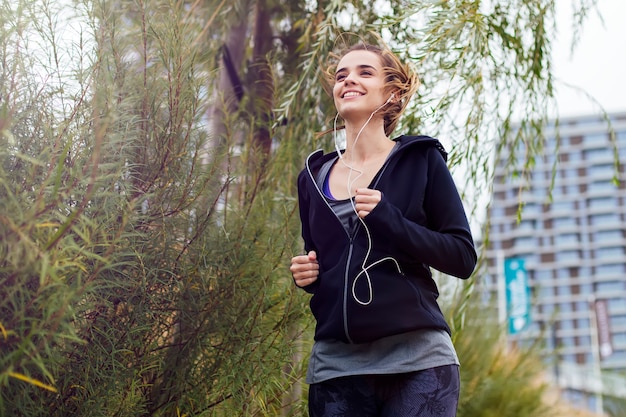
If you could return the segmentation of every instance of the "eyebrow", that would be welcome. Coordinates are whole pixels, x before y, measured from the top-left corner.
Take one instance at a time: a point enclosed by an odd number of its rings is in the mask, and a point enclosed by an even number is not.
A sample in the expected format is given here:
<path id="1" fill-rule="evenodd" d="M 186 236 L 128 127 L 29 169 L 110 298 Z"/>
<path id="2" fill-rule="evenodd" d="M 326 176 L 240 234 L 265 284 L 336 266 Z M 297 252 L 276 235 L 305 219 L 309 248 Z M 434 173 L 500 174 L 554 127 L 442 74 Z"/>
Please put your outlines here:
<path id="1" fill-rule="evenodd" d="M 377 70 L 374 66 L 366 64 L 362 64 L 357 66 L 358 69 L 371 69 L 376 71 Z M 341 68 L 339 68 L 335 73 L 335 75 L 347 70 L 346 66 Z"/>

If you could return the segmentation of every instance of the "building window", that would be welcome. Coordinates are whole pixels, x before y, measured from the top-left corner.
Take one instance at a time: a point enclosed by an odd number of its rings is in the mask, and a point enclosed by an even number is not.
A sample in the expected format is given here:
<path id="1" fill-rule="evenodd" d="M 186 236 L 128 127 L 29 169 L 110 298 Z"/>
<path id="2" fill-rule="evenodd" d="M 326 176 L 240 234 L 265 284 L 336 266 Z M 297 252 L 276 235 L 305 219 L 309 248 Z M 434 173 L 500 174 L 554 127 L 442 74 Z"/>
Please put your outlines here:
<path id="1" fill-rule="evenodd" d="M 556 270 L 556 276 L 557 278 L 566 279 L 571 277 L 572 275 L 572 271 L 571 273 L 570 268 L 560 268 Z"/>
<path id="2" fill-rule="evenodd" d="M 586 301 L 577 301 L 576 304 L 576 311 L 581 312 L 581 311 L 585 312 L 589 310 L 589 303 Z M 589 291 L 589 292 L 585 294 L 591 294 L 591 291 Z"/>
<path id="3" fill-rule="evenodd" d="M 613 333 L 612 337 L 613 341 L 616 345 L 626 345 L 626 332 L 615 332 L 617 333 Z"/>
<path id="4" fill-rule="evenodd" d="M 591 338 L 588 336 L 579 336 L 578 339 L 578 346 L 583 347 L 590 348 L 591 346 Z"/>
<path id="5" fill-rule="evenodd" d="M 560 200 L 561 201 L 556 201 L 551 204 L 550 207 L 550 211 L 555 212 L 567 212 L 572 213 L 570 212 L 574 210 L 574 206 L 573 202 Z"/>
<path id="6" fill-rule="evenodd" d="M 516 249 L 521 249 L 536 248 L 537 246 L 537 239 L 534 237 L 521 237 L 515 239 L 515 245 L 514 245 Z"/>
<path id="7" fill-rule="evenodd" d="M 568 168 L 561 171 L 564 178 L 576 178 L 580 175 L 578 175 L 578 170 L 574 168 Z"/>
<path id="8" fill-rule="evenodd" d="M 539 263 L 540 259 L 539 260 L 539 255 L 535 253 L 521 253 L 518 255 L 524 258 L 526 262 L 527 268 L 533 267 Z"/>
<path id="9" fill-rule="evenodd" d="M 576 327 L 579 329 L 589 329 L 590 327 L 590 320 L 588 319 L 577 319 L 576 322 Z M 585 310 L 581 310 L 579 311 L 583 311 Z"/>
<path id="10" fill-rule="evenodd" d="M 620 293 L 624 291 L 625 285 L 623 281 L 607 281 L 605 282 L 600 282 L 596 283 L 596 291 L 600 293 Z"/>
<path id="11" fill-rule="evenodd" d="M 573 309 L 571 303 L 567 302 L 563 303 L 559 303 L 559 311 L 563 313 L 569 313 L 573 311 Z"/>
<path id="12" fill-rule="evenodd" d="M 597 177 L 610 178 L 614 175 L 614 168 L 612 164 L 603 164 L 601 165 L 595 165 L 588 168 L 588 174 L 593 177 Z"/>
<path id="13" fill-rule="evenodd" d="M 555 308 L 554 304 L 545 304 L 541 306 L 541 313 L 546 314 L 544 315 L 549 316 L 553 314 L 555 310 Z"/>
<path id="14" fill-rule="evenodd" d="M 626 315 L 614 315 L 610 317 L 611 328 L 612 327 L 613 328 L 626 327 Z M 626 340 L 626 332 L 622 332 L 621 333 Z M 615 337 L 615 332 L 614 335 Z"/>
<path id="15" fill-rule="evenodd" d="M 617 187 L 609 180 L 605 180 L 601 181 L 596 181 L 591 183 L 588 189 L 592 192 L 613 192 L 617 190 Z"/>
<path id="16" fill-rule="evenodd" d="M 608 158 L 612 158 L 612 153 L 611 149 L 605 148 L 598 148 L 594 149 L 589 149 L 585 151 L 584 152 L 584 156 L 586 160 L 594 161 L 595 160 L 602 160 Z"/>
<path id="17" fill-rule="evenodd" d="M 595 271 L 596 275 L 608 275 L 619 274 L 623 273 L 625 268 L 624 264 L 605 264 L 607 265 L 602 265 L 596 266 Z"/>
<path id="18" fill-rule="evenodd" d="M 558 246 L 563 245 L 570 245 L 575 244 L 580 242 L 580 238 L 578 234 L 576 233 L 565 233 L 567 234 L 557 235 L 554 238 L 554 244 Z"/>
<path id="19" fill-rule="evenodd" d="M 626 156 L 626 130 L 624 131 L 616 132 L 616 140 L 618 144 L 618 150 L 620 158 L 620 159 Z"/>
<path id="20" fill-rule="evenodd" d="M 561 286 L 557 287 L 557 294 L 561 296 L 567 295 L 571 295 L 571 287 L 569 286 Z"/>
<path id="21" fill-rule="evenodd" d="M 538 204 L 532 203 L 528 203 L 523 206 L 522 210 L 522 214 L 523 216 L 529 214 L 540 214 L 542 211 L 542 206 Z"/>
<path id="22" fill-rule="evenodd" d="M 555 257 L 557 262 L 559 262 L 577 260 L 581 259 L 581 255 L 580 251 L 576 250 L 563 250 L 565 251 L 556 252 Z"/>
<path id="23" fill-rule="evenodd" d="M 619 241 L 623 239 L 623 232 L 620 230 L 603 230 L 601 231 L 597 231 L 593 233 L 593 242 Z"/>
<path id="24" fill-rule="evenodd" d="M 624 247 L 611 247 L 609 248 L 596 249 L 595 254 L 595 259 L 603 259 L 622 258 L 624 255 Z"/>
<path id="25" fill-rule="evenodd" d="M 544 187 L 535 187 L 531 190 L 533 197 L 537 200 L 541 201 L 544 199 L 548 196 L 548 190 Z"/>
<path id="26" fill-rule="evenodd" d="M 578 195 L 581 191 L 580 186 L 576 184 L 569 184 L 571 185 L 567 185 L 567 194 L 570 195 Z"/>
<path id="27" fill-rule="evenodd" d="M 554 296 L 554 287 L 548 286 L 541 286 L 539 292 L 539 297 L 543 299 L 548 298 L 550 298 Z"/>
<path id="28" fill-rule="evenodd" d="M 552 220 L 553 226 L 554 229 L 569 226 L 576 226 L 576 219 L 572 217 L 568 216 L 566 217 L 561 217 L 555 218 Z"/>
<path id="29" fill-rule="evenodd" d="M 620 219 L 617 213 L 608 213 L 606 214 L 597 214 L 589 216 L 590 224 L 593 225 L 620 224 Z"/>
<path id="30" fill-rule="evenodd" d="M 623 364 L 626 364 L 626 351 L 622 350 L 616 350 L 602 362 L 606 363 L 604 364 L 614 364 L 618 365 L 619 364 L 623 366 Z"/>
<path id="31" fill-rule="evenodd" d="M 595 134 L 588 134 L 584 136 L 583 141 L 586 146 L 600 146 L 604 147 L 609 144 L 609 137 L 607 133 L 599 133 Z"/>
<path id="32" fill-rule="evenodd" d="M 552 271 L 550 270 L 535 270 L 533 274 L 533 278 L 537 281 L 540 282 L 548 282 L 552 280 Z"/>
<path id="33" fill-rule="evenodd" d="M 582 281 L 588 281 L 592 275 L 590 267 L 581 267 L 578 272 L 578 276 L 580 277 Z M 591 284 L 587 283 L 582 283 L 580 286 L 580 290 L 582 294 L 590 293 L 591 291 Z"/>
<path id="34" fill-rule="evenodd" d="M 608 308 L 609 312 L 618 310 L 624 308 L 624 299 L 622 298 L 612 298 L 608 299 Z"/>
<path id="35" fill-rule="evenodd" d="M 491 211 L 493 217 L 496 218 L 500 218 L 504 217 L 504 208 L 500 206 L 496 207 L 493 207 Z"/>
<path id="36" fill-rule="evenodd" d="M 580 152 L 574 151 L 570 151 L 568 154 L 568 158 L 569 162 L 578 162 L 582 160 Z"/>
<path id="37" fill-rule="evenodd" d="M 601 198 L 592 198 L 588 200 L 588 207 L 593 208 L 613 208 L 617 206 L 616 201 L 614 197 L 603 197 Z"/>
<path id="38" fill-rule="evenodd" d="M 556 186 L 552 189 L 551 194 L 550 194 L 553 200 L 557 200 L 565 194 L 564 191 L 564 187 L 560 186 Z M 548 195 L 547 193 L 543 195 L 543 197 L 547 197 Z M 551 202 L 550 206 L 552 204 Z"/>
<path id="39" fill-rule="evenodd" d="M 536 220 L 532 219 L 531 220 L 527 219 L 526 220 L 522 220 L 518 226 L 517 225 L 517 230 L 522 231 L 531 231 L 535 230 L 536 226 Z"/>

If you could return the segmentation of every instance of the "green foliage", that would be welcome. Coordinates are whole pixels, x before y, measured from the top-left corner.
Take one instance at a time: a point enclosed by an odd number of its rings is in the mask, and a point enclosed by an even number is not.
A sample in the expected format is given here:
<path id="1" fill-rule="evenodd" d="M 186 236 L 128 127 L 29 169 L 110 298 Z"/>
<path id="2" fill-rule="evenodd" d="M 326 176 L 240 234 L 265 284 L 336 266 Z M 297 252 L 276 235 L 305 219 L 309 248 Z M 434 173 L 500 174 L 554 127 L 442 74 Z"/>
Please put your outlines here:
<path id="1" fill-rule="evenodd" d="M 82 51 L 60 40 L 46 42 L 46 35 L 59 29 L 51 23 L 50 32 L 28 20 L 30 16 L 51 16 L 50 23 L 58 19 L 60 11 L 32 4 L 32 10 L 14 10 L 6 4 L 7 25 L 22 21 L 27 32 L 17 29 L 4 39 L 4 48 L 14 47 L 15 54 L 5 54 L 6 83 L 1 86 L 4 106 L 0 187 L 0 254 L 2 336 L 0 361 L 1 413 L 9 415 L 93 416 L 186 415 L 273 415 L 283 407 L 284 394 L 302 375 L 298 366 L 286 367 L 299 348 L 293 342 L 307 327 L 300 324 L 305 307 L 303 295 L 295 291 L 285 266 L 285 257 L 294 251 L 295 200 L 275 195 L 273 165 L 265 165 L 266 175 L 242 175 L 250 165 L 230 147 L 212 148 L 202 121 L 207 108 L 205 89 L 209 82 L 198 52 L 190 48 L 200 29 L 192 24 L 180 25 L 185 9 L 156 8 L 154 13 L 131 9 L 143 23 L 140 30 L 122 20 L 122 9 L 89 10 L 104 19 L 91 21 L 93 49 Z M 82 55 L 79 62 L 92 61 L 89 69 L 70 67 L 78 62 L 61 59 L 51 64 L 21 49 L 20 44 L 34 41 Z M 41 84 L 37 70 L 49 75 L 50 84 Z M 80 24 L 90 23 L 85 11 Z"/>
<path id="2" fill-rule="evenodd" d="M 322 1 L 315 4 L 240 1 L 172 2 L 163 0 L 83 2 L 20 1 L 0 0 L 0 323 L 0 414 L 32 416 L 249 416 L 303 415 L 306 405 L 301 391 L 311 327 L 306 295 L 294 288 L 287 267 L 290 257 L 301 250 L 294 181 L 306 154 L 317 147 L 330 148 L 332 137 L 317 139 L 314 133 L 332 127 L 331 102 L 318 82 L 323 62 L 341 35 L 349 41 L 379 31 L 397 52 L 417 65 L 424 85 L 398 130 L 451 137 L 451 165 L 470 170 L 461 188 L 467 195 L 490 180 L 490 149 L 506 149 L 504 138 L 511 119 L 518 116 L 526 123 L 544 118 L 552 93 L 549 53 L 553 1 L 475 2 L 391 2 L 383 10 L 377 2 Z M 542 412 L 536 362 L 524 353 L 506 361 L 493 333 L 477 331 L 482 315 L 470 307 L 475 303 L 471 283 L 450 303 L 450 316 L 464 369 L 463 415 L 529 415 Z M 235 78 L 241 82 L 241 101 L 223 84 L 224 45 L 232 48 Z M 276 34 L 274 43 L 261 42 L 262 27 Z M 531 150 L 541 149 L 541 136 L 534 136 Z"/>
<path id="3" fill-rule="evenodd" d="M 548 387 L 544 381 L 544 365 L 535 351 L 521 351 L 506 345 L 505 330 L 498 325 L 496 316 L 491 309 L 485 309 L 476 298 L 477 294 L 471 294 L 464 310 L 466 319 L 461 326 L 455 327 L 455 345 L 462 367 L 462 393 L 459 405 L 459 417 L 470 416 L 557 416 L 558 414 L 549 412 L 550 408 L 545 400 Z"/>
<path id="4" fill-rule="evenodd" d="M 626 401 L 624 398 L 608 396 L 603 399 L 604 404 L 604 408 L 608 416 L 613 417 L 622 417 L 626 415 Z"/>

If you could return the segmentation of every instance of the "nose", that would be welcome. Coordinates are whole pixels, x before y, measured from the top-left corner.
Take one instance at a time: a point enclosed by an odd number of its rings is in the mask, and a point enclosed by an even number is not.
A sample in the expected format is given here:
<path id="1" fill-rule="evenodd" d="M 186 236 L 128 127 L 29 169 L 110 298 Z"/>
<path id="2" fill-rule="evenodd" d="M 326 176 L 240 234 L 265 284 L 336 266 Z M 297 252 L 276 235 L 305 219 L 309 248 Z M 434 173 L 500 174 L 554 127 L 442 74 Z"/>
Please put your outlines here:
<path id="1" fill-rule="evenodd" d="M 347 84 L 354 84 L 355 82 L 355 77 L 353 72 L 348 72 L 345 77 L 344 79 L 344 83 Z"/>

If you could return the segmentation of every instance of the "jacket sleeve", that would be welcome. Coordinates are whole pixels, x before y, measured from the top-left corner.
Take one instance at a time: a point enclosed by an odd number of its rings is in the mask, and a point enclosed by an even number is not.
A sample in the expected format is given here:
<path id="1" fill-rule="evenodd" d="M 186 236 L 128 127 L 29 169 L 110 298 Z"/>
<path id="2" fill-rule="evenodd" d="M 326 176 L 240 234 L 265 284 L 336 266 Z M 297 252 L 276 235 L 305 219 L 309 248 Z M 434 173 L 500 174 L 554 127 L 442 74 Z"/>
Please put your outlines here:
<path id="1" fill-rule="evenodd" d="M 309 205 L 308 194 L 306 191 L 306 179 L 305 174 L 303 171 L 298 178 L 298 205 L 301 224 L 301 233 L 304 243 L 304 253 L 307 253 L 312 250 L 318 251 L 314 246 L 311 238 L 308 211 Z M 307 286 L 303 287 L 298 287 L 309 293 L 314 293 L 318 286 L 320 277 L 319 276 L 317 281 Z"/>
<path id="2" fill-rule="evenodd" d="M 428 152 L 428 175 L 423 204 L 427 219 L 427 225 L 420 225 L 405 218 L 400 210 L 383 197 L 376 207 L 364 220 L 375 234 L 385 236 L 392 256 L 396 257 L 402 264 L 402 260 L 423 263 L 444 273 L 463 279 L 470 277 L 476 265 L 477 257 L 469 225 L 462 202 L 452 177 L 442 156 L 431 147 L 432 152 Z"/>

